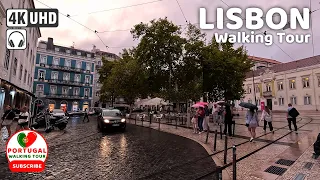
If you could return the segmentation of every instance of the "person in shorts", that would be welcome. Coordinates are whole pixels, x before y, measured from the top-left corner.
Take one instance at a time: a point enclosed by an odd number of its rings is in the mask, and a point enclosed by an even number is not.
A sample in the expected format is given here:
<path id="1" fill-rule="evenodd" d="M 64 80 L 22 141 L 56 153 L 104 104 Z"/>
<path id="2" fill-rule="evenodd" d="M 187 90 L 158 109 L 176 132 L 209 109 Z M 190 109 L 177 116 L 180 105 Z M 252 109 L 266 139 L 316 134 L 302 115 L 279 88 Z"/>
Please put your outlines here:
<path id="1" fill-rule="evenodd" d="M 8 137 L 5 139 L 9 139 L 7 138 L 11 137 L 11 126 L 13 122 L 13 120 L 15 117 L 15 113 L 13 109 L 12 109 L 10 105 L 7 105 L 6 108 L 6 110 L 4 114 L 3 113 L 2 122 L 0 126 L 0 128 L 1 130 L 3 126 L 7 129 L 8 133 Z"/>
<path id="2" fill-rule="evenodd" d="M 27 107 L 26 106 L 22 108 L 20 113 L 19 115 L 18 124 L 16 130 L 16 132 L 20 130 L 29 130 L 28 123 L 29 123 L 30 115 L 29 115 Z"/>

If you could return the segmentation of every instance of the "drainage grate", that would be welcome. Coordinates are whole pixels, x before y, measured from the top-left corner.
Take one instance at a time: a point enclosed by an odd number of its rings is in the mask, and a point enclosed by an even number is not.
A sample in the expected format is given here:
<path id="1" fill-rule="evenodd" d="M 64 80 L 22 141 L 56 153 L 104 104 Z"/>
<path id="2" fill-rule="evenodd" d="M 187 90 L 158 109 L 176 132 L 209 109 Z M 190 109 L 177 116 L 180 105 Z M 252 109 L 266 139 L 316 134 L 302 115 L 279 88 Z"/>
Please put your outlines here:
<path id="1" fill-rule="evenodd" d="M 295 180 L 304 180 L 306 176 L 307 175 L 303 174 L 299 173 L 299 175 L 298 173 L 294 179 Z"/>
<path id="2" fill-rule="evenodd" d="M 264 171 L 266 172 L 277 175 L 281 176 L 282 175 L 286 172 L 287 169 L 285 168 L 283 168 L 275 166 L 271 166 Z"/>
<path id="3" fill-rule="evenodd" d="M 306 169 L 311 170 L 312 166 L 313 168 L 314 163 L 308 162 L 304 165 L 305 170 Z"/>
<path id="4" fill-rule="evenodd" d="M 275 163 L 278 164 L 287 166 L 291 166 L 295 161 L 288 160 L 284 159 L 280 159 Z"/>

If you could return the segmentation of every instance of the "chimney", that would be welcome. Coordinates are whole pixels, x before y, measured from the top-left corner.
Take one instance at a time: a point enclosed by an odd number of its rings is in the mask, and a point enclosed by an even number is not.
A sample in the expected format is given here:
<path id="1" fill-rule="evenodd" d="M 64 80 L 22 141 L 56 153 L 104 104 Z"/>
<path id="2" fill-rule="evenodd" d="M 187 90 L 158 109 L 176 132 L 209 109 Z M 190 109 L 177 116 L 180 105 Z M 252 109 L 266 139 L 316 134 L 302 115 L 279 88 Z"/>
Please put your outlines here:
<path id="1" fill-rule="evenodd" d="M 49 37 L 47 43 L 47 50 L 54 50 L 53 38 Z"/>

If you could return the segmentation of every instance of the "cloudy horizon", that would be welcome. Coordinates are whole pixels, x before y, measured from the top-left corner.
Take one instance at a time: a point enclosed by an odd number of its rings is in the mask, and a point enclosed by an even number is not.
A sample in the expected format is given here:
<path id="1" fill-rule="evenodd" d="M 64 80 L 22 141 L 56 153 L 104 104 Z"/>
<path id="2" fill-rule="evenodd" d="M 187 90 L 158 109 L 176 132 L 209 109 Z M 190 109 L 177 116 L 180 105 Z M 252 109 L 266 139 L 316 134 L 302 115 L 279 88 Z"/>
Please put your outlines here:
<path id="1" fill-rule="evenodd" d="M 218 0 L 211 1 L 201 0 L 196 1 L 192 0 L 180 0 L 178 1 L 183 11 L 185 18 L 181 12 L 178 4 L 176 0 L 131 0 L 130 2 L 122 0 L 113 1 L 109 0 L 54 0 L 56 1 L 48 0 L 35 0 L 35 8 L 48 8 L 39 2 L 41 2 L 53 8 L 57 8 L 61 13 L 71 15 L 72 19 L 86 26 L 84 27 L 66 17 L 59 15 L 59 27 L 55 28 L 41 28 L 42 37 L 39 39 L 46 41 L 48 37 L 52 37 L 55 44 L 65 46 L 72 46 L 73 42 L 75 43 L 75 48 L 91 50 L 94 44 L 100 50 L 119 54 L 123 48 L 129 48 L 137 45 L 137 41 L 134 42 L 129 30 L 136 24 L 142 22 L 147 23 L 151 20 L 166 17 L 175 24 L 180 25 L 186 24 L 186 20 L 191 23 L 199 23 L 199 8 L 203 7 L 207 8 L 208 14 L 208 21 L 211 22 L 215 21 L 215 8 L 220 7 L 226 9 L 229 7 L 239 7 L 244 10 L 247 7 L 259 7 L 266 10 L 275 7 L 281 7 L 287 10 L 292 7 L 302 8 L 309 7 L 309 1 L 304 0 L 283 0 L 280 2 L 277 0 L 262 0 L 258 1 L 250 0 L 245 1 L 227 0 L 222 1 Z M 273 45 L 269 46 L 262 44 L 244 44 L 247 50 L 249 55 L 277 60 L 283 62 L 287 62 L 313 56 L 312 43 L 304 44 L 288 44 L 286 43 L 280 44 L 276 38 Z M 313 23 L 313 38 L 315 51 L 315 55 L 320 54 L 320 43 L 318 43 L 320 39 L 320 25 L 315 24 L 315 19 L 320 16 L 320 10 L 311 14 Z M 231 31 L 225 30 L 208 30 L 204 31 L 207 35 L 207 39 L 210 39 L 215 32 L 223 33 Z M 295 33 L 311 34 L 311 30 L 285 30 L 286 33 Z M 311 10 L 316 10 L 320 8 L 319 0 L 312 0 Z M 269 30 L 265 26 L 260 32 L 267 31 L 268 34 L 276 35 L 277 31 Z M 109 48 L 107 49 L 96 34 L 87 28 L 98 31 L 102 40 Z M 129 6 L 146 3 L 145 5 L 135 6 L 128 8 L 117 9 L 115 8 Z M 108 9 L 116 9 L 97 13 L 90 13 L 105 10 Z M 251 31 L 245 30 L 248 34 Z"/>

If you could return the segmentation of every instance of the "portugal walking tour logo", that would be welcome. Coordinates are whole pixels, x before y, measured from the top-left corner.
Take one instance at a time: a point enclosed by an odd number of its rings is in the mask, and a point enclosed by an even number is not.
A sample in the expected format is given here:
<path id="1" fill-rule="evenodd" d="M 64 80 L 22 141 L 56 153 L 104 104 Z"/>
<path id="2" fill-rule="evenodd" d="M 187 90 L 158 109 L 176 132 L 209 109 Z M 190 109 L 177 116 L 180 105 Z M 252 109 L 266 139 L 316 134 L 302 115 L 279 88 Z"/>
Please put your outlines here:
<path id="1" fill-rule="evenodd" d="M 35 131 L 28 130 L 24 130 L 18 132 L 12 136 L 9 140 L 7 144 L 6 151 L 6 155 L 9 162 L 9 167 L 12 172 L 42 172 L 45 168 L 45 162 L 48 156 L 48 146 L 46 141 L 43 136 Z"/>

